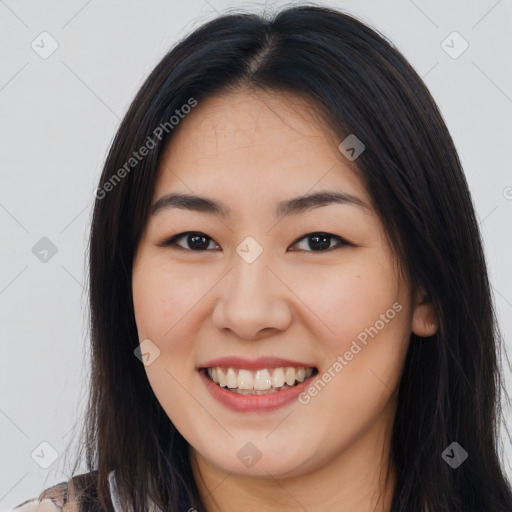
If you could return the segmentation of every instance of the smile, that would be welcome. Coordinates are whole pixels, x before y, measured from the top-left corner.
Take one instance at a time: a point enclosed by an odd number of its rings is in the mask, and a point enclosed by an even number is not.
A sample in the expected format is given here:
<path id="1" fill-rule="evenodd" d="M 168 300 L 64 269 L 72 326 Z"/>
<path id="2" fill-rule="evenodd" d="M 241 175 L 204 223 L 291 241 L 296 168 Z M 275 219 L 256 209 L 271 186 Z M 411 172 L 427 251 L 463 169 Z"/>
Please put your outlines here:
<path id="1" fill-rule="evenodd" d="M 251 360 L 244 358 L 232 356 L 226 356 L 200 363 L 196 368 L 206 389 L 212 398 L 224 407 L 240 413 L 259 412 L 269 412 L 292 404 L 302 392 L 310 386 L 312 381 L 319 373 L 319 368 L 310 362 L 287 359 L 274 356 L 266 356 Z"/>
<path id="2" fill-rule="evenodd" d="M 259 369 L 254 371 L 249 369 L 217 366 L 205 369 L 207 376 L 216 384 L 227 389 L 232 392 L 247 395 L 264 395 L 281 391 L 292 388 L 317 373 L 316 368 L 310 367 L 292 367 L 288 366 L 266 369 L 268 368 Z"/>

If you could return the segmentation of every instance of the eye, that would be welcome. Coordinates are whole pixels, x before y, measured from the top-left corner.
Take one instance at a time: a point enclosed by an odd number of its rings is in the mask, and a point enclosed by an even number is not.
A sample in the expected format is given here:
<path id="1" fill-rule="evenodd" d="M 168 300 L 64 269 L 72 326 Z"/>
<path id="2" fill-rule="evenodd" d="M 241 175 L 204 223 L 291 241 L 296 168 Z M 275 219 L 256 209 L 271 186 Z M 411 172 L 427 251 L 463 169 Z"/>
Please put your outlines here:
<path id="1" fill-rule="evenodd" d="M 199 232 L 185 232 L 173 236 L 169 239 L 164 241 L 157 245 L 165 247 L 174 246 L 187 250 L 198 251 L 203 251 L 208 248 L 209 244 L 208 240 L 213 241 L 210 237 L 203 233 Z M 185 239 L 185 247 L 176 242 L 181 239 Z"/>
<path id="2" fill-rule="evenodd" d="M 329 233 L 321 232 L 313 232 L 305 235 L 295 241 L 291 246 L 302 243 L 304 247 L 297 249 L 291 249 L 291 251 L 304 250 L 307 252 L 324 252 L 340 246 L 351 246 L 355 245 L 340 237 Z M 219 246 L 207 235 L 201 232 L 185 232 L 173 236 L 157 245 L 164 247 L 174 246 L 178 248 L 200 252 L 208 249 L 212 241 L 217 249 Z M 184 239 L 185 246 L 179 244 L 178 241 Z M 339 242 L 332 247 L 331 242 L 335 240 Z M 309 242 L 304 245 L 303 241 L 308 240 Z"/>
<path id="3" fill-rule="evenodd" d="M 351 243 L 339 236 L 323 232 L 314 232 L 307 234 L 295 241 L 293 245 L 297 244 L 303 240 L 307 240 L 310 242 L 306 243 L 302 242 L 304 246 L 300 250 L 305 250 L 309 253 L 308 248 L 313 252 L 325 252 L 336 247 L 348 245 L 353 246 Z M 333 240 L 337 240 L 338 244 L 334 246 L 330 246 Z M 294 251 L 298 249 L 290 249 Z"/>

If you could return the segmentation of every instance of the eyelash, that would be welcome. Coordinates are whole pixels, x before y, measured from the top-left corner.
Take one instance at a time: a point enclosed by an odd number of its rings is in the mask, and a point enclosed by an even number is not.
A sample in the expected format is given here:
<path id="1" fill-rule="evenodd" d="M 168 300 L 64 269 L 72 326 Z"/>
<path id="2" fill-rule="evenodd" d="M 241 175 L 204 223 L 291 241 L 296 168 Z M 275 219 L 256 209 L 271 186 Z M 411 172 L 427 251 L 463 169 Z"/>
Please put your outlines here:
<path id="1" fill-rule="evenodd" d="M 176 241 L 188 235 L 194 235 L 203 237 L 212 241 L 214 240 L 203 232 L 187 231 L 174 235 L 157 245 L 161 247 L 170 247 L 174 249 L 180 249 L 192 252 L 206 252 L 212 249 L 201 249 L 195 250 L 179 246 Z M 310 232 L 295 240 L 292 245 L 294 245 L 304 239 L 312 237 L 315 235 L 331 239 L 336 239 L 339 243 L 334 246 L 324 250 L 305 250 L 305 252 L 313 252 L 324 253 L 345 246 L 354 246 L 354 244 L 339 236 L 324 232 Z"/>

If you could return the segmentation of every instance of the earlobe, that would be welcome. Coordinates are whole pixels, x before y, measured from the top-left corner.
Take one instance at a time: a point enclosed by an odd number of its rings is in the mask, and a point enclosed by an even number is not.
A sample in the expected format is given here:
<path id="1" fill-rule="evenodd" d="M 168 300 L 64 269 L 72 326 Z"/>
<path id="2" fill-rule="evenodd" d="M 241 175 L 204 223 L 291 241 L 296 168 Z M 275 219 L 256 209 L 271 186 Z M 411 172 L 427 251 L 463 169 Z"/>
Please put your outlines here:
<path id="1" fill-rule="evenodd" d="M 435 334 L 438 329 L 438 319 L 432 301 L 426 292 L 422 288 L 422 290 L 417 291 L 414 306 L 412 320 L 412 332 L 418 336 L 423 337 L 429 337 Z"/>

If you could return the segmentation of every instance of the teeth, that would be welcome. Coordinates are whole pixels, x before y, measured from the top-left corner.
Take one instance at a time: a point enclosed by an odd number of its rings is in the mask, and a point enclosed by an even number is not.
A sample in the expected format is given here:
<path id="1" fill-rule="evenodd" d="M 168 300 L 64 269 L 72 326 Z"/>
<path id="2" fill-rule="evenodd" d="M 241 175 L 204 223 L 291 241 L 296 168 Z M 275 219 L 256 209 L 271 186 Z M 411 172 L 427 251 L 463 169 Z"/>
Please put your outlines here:
<path id="1" fill-rule="evenodd" d="M 255 390 L 267 390 L 272 386 L 270 372 L 266 369 L 256 371 L 254 382 L 254 386 L 253 386 Z"/>
<path id="2" fill-rule="evenodd" d="M 227 383 L 226 381 L 226 377 L 223 371 L 219 368 L 217 369 L 218 383 L 221 387 L 226 387 Z"/>
<path id="3" fill-rule="evenodd" d="M 243 389 L 248 390 L 253 389 L 253 375 L 249 370 L 241 369 L 238 373 L 238 377 L 237 386 L 232 387 L 238 387 L 238 389 Z M 235 373 L 233 368 L 228 368 L 228 374 L 231 370 L 234 374 Z"/>
<path id="4" fill-rule="evenodd" d="M 292 367 L 286 367 L 285 376 L 285 380 L 287 385 L 291 386 L 295 383 L 295 379 L 296 373 L 294 368 Z"/>
<path id="5" fill-rule="evenodd" d="M 300 383 L 311 376 L 313 372 L 313 368 L 305 368 L 283 367 L 272 369 L 260 369 L 255 372 L 245 369 L 240 369 L 221 367 L 216 367 L 207 369 L 208 376 L 216 383 L 222 387 L 226 387 L 233 391 L 245 394 L 262 394 L 274 392 L 280 389 L 287 389 L 293 386 L 296 382 Z"/>
<path id="6" fill-rule="evenodd" d="M 283 368 L 276 368 L 273 372 L 272 377 L 272 381 L 271 383 L 274 388 L 283 386 L 285 382 L 285 377 L 284 373 Z"/>
<path id="7" fill-rule="evenodd" d="M 238 384 L 237 383 L 237 375 L 233 368 L 229 368 L 226 375 L 226 384 L 228 388 L 236 388 Z"/>

